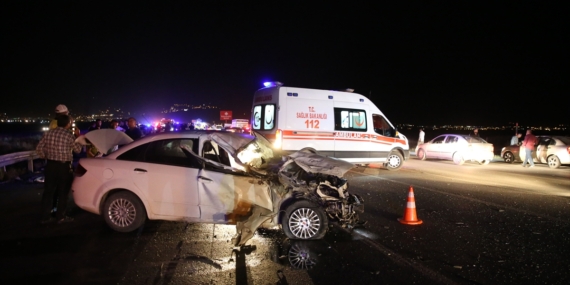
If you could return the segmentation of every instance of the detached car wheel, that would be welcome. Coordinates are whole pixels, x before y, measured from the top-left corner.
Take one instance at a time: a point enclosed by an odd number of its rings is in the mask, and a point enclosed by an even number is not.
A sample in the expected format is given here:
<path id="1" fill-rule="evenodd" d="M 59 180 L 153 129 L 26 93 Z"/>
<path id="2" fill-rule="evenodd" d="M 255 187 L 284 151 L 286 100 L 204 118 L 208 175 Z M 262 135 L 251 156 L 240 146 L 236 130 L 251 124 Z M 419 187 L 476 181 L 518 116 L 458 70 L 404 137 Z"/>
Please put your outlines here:
<path id="1" fill-rule="evenodd" d="M 515 159 L 513 153 L 511 152 L 506 152 L 503 154 L 503 158 L 506 163 L 513 163 Z"/>
<path id="2" fill-rule="evenodd" d="M 421 160 L 426 160 L 426 155 L 425 150 L 421 149 L 419 149 L 417 155 L 417 157 Z"/>
<path id="3" fill-rule="evenodd" d="M 102 213 L 105 221 L 113 230 L 120 232 L 131 232 L 137 229 L 144 224 L 146 217 L 144 206 L 137 196 L 132 193 L 124 191 L 115 193 L 106 199 Z"/>
<path id="4" fill-rule="evenodd" d="M 322 208 L 306 200 L 301 200 L 296 202 L 295 202 L 286 209 L 284 219 L 282 223 L 283 230 L 286 236 L 291 239 L 314 240 L 323 238 L 325 235 L 328 228 L 328 220 Z"/>
<path id="5" fill-rule="evenodd" d="M 397 170 L 401 168 L 403 164 L 403 156 L 398 152 L 391 152 L 388 157 L 385 165 L 387 168 L 387 169 L 392 171 Z"/>
<path id="6" fill-rule="evenodd" d="M 560 159 L 555 155 L 554 155 L 547 157 L 547 163 L 550 168 L 559 168 L 561 165 Z"/>

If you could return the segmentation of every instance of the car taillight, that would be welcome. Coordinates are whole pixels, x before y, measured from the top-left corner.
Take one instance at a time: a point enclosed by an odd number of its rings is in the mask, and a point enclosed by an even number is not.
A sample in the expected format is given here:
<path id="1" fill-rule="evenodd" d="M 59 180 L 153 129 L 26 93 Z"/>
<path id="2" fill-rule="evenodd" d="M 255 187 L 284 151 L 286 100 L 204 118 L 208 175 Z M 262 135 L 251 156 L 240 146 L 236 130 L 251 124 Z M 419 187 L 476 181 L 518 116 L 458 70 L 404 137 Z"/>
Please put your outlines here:
<path id="1" fill-rule="evenodd" d="M 568 146 L 567 149 L 568 154 L 570 154 L 570 146 Z"/>
<path id="2" fill-rule="evenodd" d="M 282 131 L 279 129 L 277 129 L 275 135 L 275 142 L 274 140 L 273 144 L 275 148 L 276 149 L 281 149 L 282 147 Z"/>
<path id="3" fill-rule="evenodd" d="M 87 171 L 84 167 L 81 166 L 81 164 L 78 164 L 74 172 L 74 174 L 76 177 L 80 177 L 84 175 Z"/>

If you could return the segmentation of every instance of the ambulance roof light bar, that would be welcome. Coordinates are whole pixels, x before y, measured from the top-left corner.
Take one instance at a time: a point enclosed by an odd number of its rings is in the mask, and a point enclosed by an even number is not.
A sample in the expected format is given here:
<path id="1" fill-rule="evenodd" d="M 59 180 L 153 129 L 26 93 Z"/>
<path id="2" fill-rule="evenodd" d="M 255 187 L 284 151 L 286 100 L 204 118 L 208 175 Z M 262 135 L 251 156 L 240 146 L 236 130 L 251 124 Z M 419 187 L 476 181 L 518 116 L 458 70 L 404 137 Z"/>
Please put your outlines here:
<path id="1" fill-rule="evenodd" d="M 276 81 L 272 82 L 265 82 L 263 83 L 264 87 L 271 87 L 282 86 L 283 84 L 283 83 Z"/>

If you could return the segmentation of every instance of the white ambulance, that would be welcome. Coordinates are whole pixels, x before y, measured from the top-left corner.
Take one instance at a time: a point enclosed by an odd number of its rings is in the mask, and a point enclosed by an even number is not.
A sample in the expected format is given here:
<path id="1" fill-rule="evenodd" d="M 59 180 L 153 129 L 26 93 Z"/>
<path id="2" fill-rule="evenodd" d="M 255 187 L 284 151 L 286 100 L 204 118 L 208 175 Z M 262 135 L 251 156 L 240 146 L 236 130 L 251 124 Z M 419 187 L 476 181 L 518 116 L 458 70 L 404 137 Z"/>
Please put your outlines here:
<path id="1" fill-rule="evenodd" d="M 407 138 L 398 132 L 390 122 L 383 114 L 369 99 L 362 95 L 349 91 L 332 91 L 282 86 L 281 82 L 267 82 L 263 88 L 255 92 L 253 101 L 251 129 L 271 140 L 276 148 L 291 152 L 301 150 L 308 151 L 358 164 L 382 163 L 388 170 L 398 170 L 409 157 L 409 146 Z"/>

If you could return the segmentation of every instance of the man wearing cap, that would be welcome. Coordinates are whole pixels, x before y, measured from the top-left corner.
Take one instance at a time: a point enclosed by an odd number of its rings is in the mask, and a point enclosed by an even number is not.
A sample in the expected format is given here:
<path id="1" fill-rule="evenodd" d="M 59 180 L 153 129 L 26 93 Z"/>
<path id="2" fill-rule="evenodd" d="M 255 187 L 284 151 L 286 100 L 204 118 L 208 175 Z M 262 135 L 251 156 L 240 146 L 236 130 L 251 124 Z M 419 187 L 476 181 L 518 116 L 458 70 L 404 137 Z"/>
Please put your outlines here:
<path id="1" fill-rule="evenodd" d="M 50 215 L 53 208 L 54 197 L 58 198 L 56 217 L 59 223 L 68 222 L 74 219 L 66 216 L 67 202 L 73 176 L 71 165 L 73 159 L 72 152 L 78 153 L 82 150 L 82 145 L 76 141 L 75 136 L 70 132 L 72 121 L 69 115 L 62 114 L 57 117 L 57 128 L 50 130 L 44 134 L 36 149 L 37 153 L 41 158 L 45 158 L 47 162 L 45 169 L 44 192 L 42 197 L 41 212 L 41 224 L 49 223 L 55 219 Z"/>
<path id="2" fill-rule="evenodd" d="M 50 122 L 49 129 L 56 129 L 57 127 L 57 117 L 61 115 L 68 115 L 69 113 L 69 112 L 66 106 L 62 104 L 58 104 L 60 105 L 56 106 L 55 111 L 56 114 L 54 119 Z"/>

